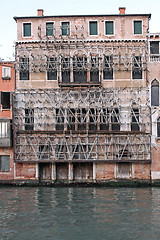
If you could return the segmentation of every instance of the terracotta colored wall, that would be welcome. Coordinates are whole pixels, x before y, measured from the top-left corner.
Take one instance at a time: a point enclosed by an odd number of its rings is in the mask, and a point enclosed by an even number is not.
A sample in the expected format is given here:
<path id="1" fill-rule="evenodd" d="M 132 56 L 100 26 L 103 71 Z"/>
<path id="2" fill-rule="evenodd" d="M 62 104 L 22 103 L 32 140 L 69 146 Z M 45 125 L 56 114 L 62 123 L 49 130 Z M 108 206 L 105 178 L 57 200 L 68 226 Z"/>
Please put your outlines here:
<path id="1" fill-rule="evenodd" d="M 15 179 L 35 179 L 36 175 L 36 164 L 26 164 L 16 163 L 16 174 Z"/>
<path id="2" fill-rule="evenodd" d="M 144 163 L 137 163 L 132 166 L 134 169 L 133 168 L 134 179 L 140 179 L 149 180 L 150 178 L 150 173 L 151 171 L 149 162 L 148 164 Z"/>
<path id="3" fill-rule="evenodd" d="M 113 163 L 97 163 L 96 166 L 96 179 L 98 180 L 113 179 L 114 179 L 114 172 L 115 164 Z"/>

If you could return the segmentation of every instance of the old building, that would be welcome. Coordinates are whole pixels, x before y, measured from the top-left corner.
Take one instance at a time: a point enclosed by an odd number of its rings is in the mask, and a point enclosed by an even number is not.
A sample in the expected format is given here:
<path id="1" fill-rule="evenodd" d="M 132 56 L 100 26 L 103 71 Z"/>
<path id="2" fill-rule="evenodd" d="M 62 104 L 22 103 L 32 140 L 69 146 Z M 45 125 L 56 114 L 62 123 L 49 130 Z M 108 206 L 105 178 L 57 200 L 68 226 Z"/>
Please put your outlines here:
<path id="1" fill-rule="evenodd" d="M 14 100 L 15 151 L 15 157 L 16 169 L 15 178 L 24 179 L 70 181 L 99 181 L 111 179 L 150 179 L 151 165 L 151 120 L 148 84 L 148 54 L 148 42 L 147 37 L 149 25 L 150 14 L 125 14 L 125 8 L 119 8 L 119 14 L 106 15 L 44 16 L 43 10 L 37 10 L 37 16 L 23 17 L 14 17 L 17 23 L 16 62 L 16 90 Z"/>
<path id="2" fill-rule="evenodd" d="M 151 157 L 152 161 L 151 170 L 151 176 L 152 180 L 155 180 L 160 179 L 160 106 L 159 108 L 160 102 L 159 90 L 160 72 L 160 52 L 159 48 L 160 40 L 160 34 L 154 34 L 150 33 L 148 36 L 148 49 L 149 53 L 148 70 L 148 78 L 149 88 L 151 103 L 151 118 L 152 124 L 151 139 Z"/>
<path id="3" fill-rule="evenodd" d="M 12 104 L 13 94 L 15 87 L 15 74 L 14 63 L 12 62 L 6 62 L 2 61 L 4 62 L 0 62 L 0 92 L 1 96 L 0 109 L 0 180 L 7 180 L 14 179 L 14 157 L 13 144 L 12 123 Z"/>

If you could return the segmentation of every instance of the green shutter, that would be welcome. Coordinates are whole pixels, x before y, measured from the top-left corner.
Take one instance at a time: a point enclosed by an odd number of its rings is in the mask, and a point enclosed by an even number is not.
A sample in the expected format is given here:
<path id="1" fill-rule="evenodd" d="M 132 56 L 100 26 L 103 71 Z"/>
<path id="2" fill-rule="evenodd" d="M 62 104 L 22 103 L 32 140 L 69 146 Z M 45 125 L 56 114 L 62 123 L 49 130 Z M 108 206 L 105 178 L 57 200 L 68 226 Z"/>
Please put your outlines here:
<path id="1" fill-rule="evenodd" d="M 142 21 L 134 21 L 134 34 L 142 34 Z"/>
<path id="2" fill-rule="evenodd" d="M 97 35 L 98 34 L 97 27 L 97 22 L 90 22 L 89 24 L 90 30 L 89 28 L 90 32 L 90 35 Z"/>
<path id="3" fill-rule="evenodd" d="M 63 36 L 70 35 L 70 23 L 68 22 L 62 22 L 62 34 Z"/>
<path id="4" fill-rule="evenodd" d="M 24 37 L 28 37 L 31 36 L 31 23 L 23 23 L 23 35 Z"/>
<path id="5" fill-rule="evenodd" d="M 113 25 L 113 21 L 108 21 L 105 23 L 106 31 L 106 35 L 113 35 L 114 33 Z"/>
<path id="6" fill-rule="evenodd" d="M 9 172 L 10 170 L 10 156 L 8 156 L 2 155 L 4 156 L 0 156 L 0 163 L 1 161 L 0 167 L 0 171 L 5 172 Z"/>
<path id="7" fill-rule="evenodd" d="M 46 23 L 46 35 L 49 36 L 53 36 L 53 23 Z"/>

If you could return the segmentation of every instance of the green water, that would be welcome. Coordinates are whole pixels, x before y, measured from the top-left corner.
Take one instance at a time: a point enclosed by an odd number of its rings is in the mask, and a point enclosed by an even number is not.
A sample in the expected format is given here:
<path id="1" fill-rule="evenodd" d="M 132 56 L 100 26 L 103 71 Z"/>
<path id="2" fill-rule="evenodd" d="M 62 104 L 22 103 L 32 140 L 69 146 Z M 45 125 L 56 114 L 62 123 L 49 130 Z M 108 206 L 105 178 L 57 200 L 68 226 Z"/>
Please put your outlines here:
<path id="1" fill-rule="evenodd" d="M 0 240 L 8 239 L 17 240 L 77 240 L 81 239 L 88 240 L 121 240 L 135 239 L 138 240 L 160 240 L 160 188 L 74 188 L 51 188 L 47 187 L 35 188 L 0 187 Z"/>

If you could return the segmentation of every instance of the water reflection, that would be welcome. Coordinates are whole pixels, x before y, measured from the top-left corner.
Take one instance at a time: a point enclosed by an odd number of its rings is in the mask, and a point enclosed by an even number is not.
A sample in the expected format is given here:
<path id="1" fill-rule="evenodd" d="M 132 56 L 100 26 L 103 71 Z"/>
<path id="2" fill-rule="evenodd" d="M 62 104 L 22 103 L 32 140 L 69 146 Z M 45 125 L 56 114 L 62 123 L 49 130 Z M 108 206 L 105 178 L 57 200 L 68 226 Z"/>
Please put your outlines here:
<path id="1" fill-rule="evenodd" d="M 42 188 L 3 188 L 0 188 L 0 232 L 1 240 L 6 239 L 10 240 L 33 239 L 37 240 L 44 239 L 50 240 L 83 239 L 87 240 L 120 239 L 142 239 L 153 239 L 159 239 L 160 232 L 159 228 L 160 222 L 160 188 Z"/>

